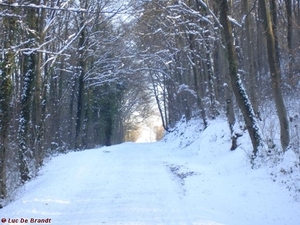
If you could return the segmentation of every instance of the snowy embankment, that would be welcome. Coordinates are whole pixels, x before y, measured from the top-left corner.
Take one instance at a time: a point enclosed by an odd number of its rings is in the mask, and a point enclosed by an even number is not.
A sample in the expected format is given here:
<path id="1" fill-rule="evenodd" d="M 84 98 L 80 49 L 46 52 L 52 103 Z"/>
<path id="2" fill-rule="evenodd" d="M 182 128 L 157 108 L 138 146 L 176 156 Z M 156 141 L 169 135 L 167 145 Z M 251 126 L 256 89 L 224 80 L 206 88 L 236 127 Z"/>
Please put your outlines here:
<path id="1" fill-rule="evenodd" d="M 298 225 L 300 221 L 300 204 L 294 196 L 282 184 L 272 181 L 269 169 L 263 168 L 252 170 L 247 156 L 248 140 L 246 135 L 240 139 L 241 146 L 234 152 L 229 151 L 231 144 L 226 122 L 218 120 L 211 123 L 207 129 L 201 133 L 197 121 L 193 121 L 187 125 L 182 124 L 162 141 L 155 143 L 125 143 L 120 145 L 70 153 L 54 158 L 42 168 L 38 177 L 25 185 L 20 192 L 16 199 L 0 211 L 0 216 L 6 223 L 14 221 L 20 223 L 28 220 L 27 223 L 49 221 L 53 224 L 105 224 L 114 225 L 121 224 L 132 225 L 181 224 L 214 225 L 218 224 L 237 225 L 269 224 L 274 225 Z"/>

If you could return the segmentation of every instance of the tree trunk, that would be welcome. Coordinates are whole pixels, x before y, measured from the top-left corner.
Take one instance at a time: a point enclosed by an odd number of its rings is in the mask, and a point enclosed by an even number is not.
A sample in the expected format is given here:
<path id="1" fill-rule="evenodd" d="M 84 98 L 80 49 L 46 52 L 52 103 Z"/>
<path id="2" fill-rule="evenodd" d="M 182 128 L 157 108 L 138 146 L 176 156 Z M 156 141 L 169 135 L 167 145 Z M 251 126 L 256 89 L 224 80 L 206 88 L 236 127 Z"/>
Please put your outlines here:
<path id="1" fill-rule="evenodd" d="M 193 71 L 194 85 L 196 91 L 197 97 L 197 103 L 202 119 L 204 127 L 204 129 L 206 129 L 208 125 L 208 120 L 206 115 L 206 111 L 202 100 L 202 96 L 200 90 L 200 81 L 199 83 L 200 77 L 199 65 L 197 62 L 195 51 L 196 51 L 195 40 L 195 38 L 193 34 L 189 34 L 189 47 L 191 51 L 191 58 L 193 62 L 192 67 Z"/>
<path id="2" fill-rule="evenodd" d="M 44 73 L 43 75 L 42 69 L 43 53 L 37 51 L 36 56 L 36 73 L 34 79 L 34 90 L 32 110 L 32 122 L 33 126 L 32 127 L 34 136 L 33 139 L 33 150 L 36 166 L 36 168 L 40 167 L 43 163 L 44 153 L 43 151 L 44 147 L 44 129 L 45 111 L 44 106 L 45 96 L 43 92 L 44 90 L 42 83 L 42 77 L 46 78 Z M 37 30 L 38 38 L 37 36 L 39 46 L 42 46 L 45 40 L 45 36 L 43 33 L 44 21 L 46 16 L 45 13 L 45 9 L 43 9 L 39 15 L 35 14 L 32 19 L 31 23 L 31 27 L 33 27 Z"/>
<path id="3" fill-rule="evenodd" d="M 6 198 L 7 194 L 6 179 L 6 158 L 8 147 L 9 128 L 9 124 L 11 119 L 11 107 L 10 107 L 12 91 L 12 79 L 13 69 L 15 62 L 14 52 L 10 49 L 14 42 L 15 37 L 14 36 L 16 23 L 15 19 L 7 18 L 3 18 L 4 32 L 4 46 L 5 50 L 2 57 L 0 55 L 0 118 L 0 208 L 2 208 L 2 201 Z"/>
<path id="4" fill-rule="evenodd" d="M 294 61 L 293 52 L 292 42 L 293 38 L 293 30 L 292 11 L 292 1 L 290 0 L 285 0 L 286 9 L 287 17 L 287 38 L 288 56 L 288 78 L 289 76 L 291 86 L 294 86 L 293 77 L 293 65 Z"/>
<path id="5" fill-rule="evenodd" d="M 86 62 L 84 58 L 84 48 L 86 40 L 86 31 L 84 27 L 83 29 L 84 23 L 84 19 L 82 14 L 80 28 L 78 29 L 82 29 L 81 33 L 80 33 L 78 49 L 79 59 L 79 65 L 78 86 L 78 90 L 77 111 L 76 121 L 75 136 L 75 148 L 83 148 L 82 143 L 82 132 L 84 116 L 84 95 L 85 83 L 84 78 L 86 71 Z"/>
<path id="6" fill-rule="evenodd" d="M 226 111 L 226 115 L 230 131 L 232 143 L 231 150 L 235 150 L 237 147 L 237 138 L 236 134 L 234 130 L 234 126 L 236 122 L 234 108 L 234 100 L 232 88 L 230 82 L 228 63 L 228 61 L 226 61 L 226 55 L 224 49 L 223 49 L 221 44 L 219 44 L 218 49 L 218 51 L 219 73 L 224 75 L 223 77 L 223 81 L 224 85 L 223 86 L 225 94 L 225 101 L 226 105 L 225 109 Z"/>
<path id="7" fill-rule="evenodd" d="M 32 53 L 29 55 L 23 55 L 23 76 L 21 100 L 20 102 L 21 108 L 19 123 L 18 137 L 20 146 L 19 148 L 20 170 L 21 178 L 21 182 L 23 183 L 29 180 L 31 177 L 30 175 L 29 160 L 32 160 L 32 156 L 33 156 L 31 148 L 29 144 L 29 140 L 32 135 L 29 135 L 30 121 L 31 114 L 32 94 L 33 85 L 34 81 L 35 71 L 36 53 Z"/>
<path id="8" fill-rule="evenodd" d="M 251 36 L 252 32 L 251 13 L 249 11 L 249 0 L 243 0 L 242 5 L 242 10 L 244 15 L 246 15 L 245 22 L 245 29 L 244 27 L 245 38 L 244 42 L 245 42 L 244 46 L 245 50 L 244 49 L 245 57 L 245 65 L 247 72 L 247 76 L 246 78 L 249 84 L 249 87 L 250 97 L 255 114 L 259 117 L 258 105 L 257 94 L 257 87 L 256 82 L 257 82 L 254 63 L 254 59 L 253 55 L 254 55 L 252 44 L 252 39 L 253 41 L 252 34 Z"/>
<path id="9" fill-rule="evenodd" d="M 277 43 L 275 39 L 273 27 L 270 13 L 267 7 L 267 2 L 264 0 L 260 0 L 259 5 L 261 9 L 264 22 L 264 26 L 266 39 L 267 43 L 267 50 L 268 60 L 271 77 L 272 86 L 275 103 L 276 108 L 280 123 L 280 130 L 281 136 L 280 134 L 281 143 L 283 151 L 286 151 L 290 141 L 289 128 L 289 124 L 287 116 L 286 108 L 283 100 L 281 88 L 281 72 L 280 68 L 278 51 L 278 47 Z"/>
<path id="10" fill-rule="evenodd" d="M 76 120 L 75 137 L 75 148 L 82 148 L 82 128 L 84 117 L 84 78 L 83 80 L 84 72 L 82 71 L 80 71 L 79 80 L 78 91 L 77 110 Z M 83 68 L 79 68 L 82 70 L 83 70 Z"/>
<path id="11" fill-rule="evenodd" d="M 232 31 L 231 24 L 228 18 L 228 0 L 217 0 L 217 3 L 219 3 L 220 11 L 220 22 L 223 27 L 224 37 L 224 42 L 226 46 L 229 66 L 229 73 L 231 85 L 233 91 L 237 101 L 239 107 L 242 113 L 252 142 L 253 147 L 253 151 L 252 160 L 256 157 L 259 150 L 262 145 L 262 139 L 259 130 L 254 112 L 250 101 L 248 97 L 242 84 L 241 78 L 238 73 L 237 61 L 235 47 L 233 43 Z"/>
<path id="12" fill-rule="evenodd" d="M 168 131 L 168 123 L 166 114 L 166 110 L 165 112 L 165 114 L 161 106 L 160 100 L 158 94 L 157 89 L 157 85 L 155 83 L 152 72 L 150 71 L 149 70 L 152 85 L 153 89 L 154 95 L 159 112 L 161 118 L 162 124 L 163 127 L 165 131 Z M 165 100 L 165 95 L 164 97 L 164 102 Z"/>
<path id="13" fill-rule="evenodd" d="M 19 141 L 19 152 L 20 166 L 21 182 L 25 182 L 32 177 L 32 165 L 36 166 L 36 162 L 32 161 L 36 159 L 36 152 L 40 150 L 36 149 L 36 144 L 39 140 L 39 135 L 40 111 L 40 90 L 41 86 L 40 81 L 41 78 L 39 73 L 40 71 L 39 54 L 36 50 L 38 43 L 39 36 L 38 27 L 38 10 L 34 8 L 30 8 L 26 10 L 26 19 L 28 27 L 24 31 L 24 38 L 31 41 L 26 44 L 26 48 L 30 49 L 26 52 L 22 52 L 22 85 L 21 101 L 20 99 L 21 107 L 18 135 Z"/>

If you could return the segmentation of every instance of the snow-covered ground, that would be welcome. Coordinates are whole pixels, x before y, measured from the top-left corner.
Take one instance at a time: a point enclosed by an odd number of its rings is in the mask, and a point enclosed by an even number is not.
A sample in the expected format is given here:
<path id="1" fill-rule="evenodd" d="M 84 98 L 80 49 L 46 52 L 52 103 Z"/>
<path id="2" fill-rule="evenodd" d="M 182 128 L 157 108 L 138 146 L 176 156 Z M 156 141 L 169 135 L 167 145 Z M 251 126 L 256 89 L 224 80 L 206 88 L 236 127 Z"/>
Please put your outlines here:
<path id="1" fill-rule="evenodd" d="M 226 122 L 222 120 L 215 120 L 204 132 L 200 132 L 201 127 L 197 121 L 193 121 L 187 125 L 182 125 L 162 141 L 154 143 L 126 143 L 109 147 L 69 153 L 54 158 L 42 168 L 38 177 L 25 185 L 21 190 L 16 199 L 0 211 L 0 219 L 12 222 L 23 224 L 27 218 L 29 224 L 33 222 L 62 224 L 126 225 L 165 225 L 218 225 L 222 224 L 231 225 L 300 225 L 300 203 L 295 193 L 287 189 L 288 183 L 280 184 L 280 172 L 274 172 L 283 169 L 279 166 L 271 169 L 263 166 L 259 169 L 251 169 L 248 157 L 249 141 L 246 135 L 240 139 L 240 146 L 236 151 L 230 152 L 230 140 Z M 295 188 L 299 184 L 299 180 L 293 180 Z M 273 177 L 269 173 L 273 170 Z"/>

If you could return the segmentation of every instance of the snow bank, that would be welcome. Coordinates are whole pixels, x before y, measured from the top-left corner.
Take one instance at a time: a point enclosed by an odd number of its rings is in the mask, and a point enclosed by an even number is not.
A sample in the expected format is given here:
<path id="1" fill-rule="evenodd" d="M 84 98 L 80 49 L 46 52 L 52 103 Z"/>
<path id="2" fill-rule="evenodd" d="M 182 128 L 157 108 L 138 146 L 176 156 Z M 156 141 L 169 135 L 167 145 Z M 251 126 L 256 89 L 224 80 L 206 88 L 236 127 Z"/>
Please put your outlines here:
<path id="1" fill-rule="evenodd" d="M 300 185 L 300 181 L 299 160 L 297 155 L 291 150 L 285 153 L 280 160 L 268 159 L 260 160 L 265 163 L 260 165 L 259 169 L 251 169 L 250 156 L 252 150 L 251 143 L 248 133 L 244 132 L 242 137 L 238 138 L 238 148 L 234 151 L 230 151 L 231 143 L 230 133 L 226 119 L 219 118 L 209 122 L 209 126 L 202 132 L 201 121 L 194 119 L 187 123 L 184 120 L 177 124 L 173 132 L 167 135 L 164 140 L 174 151 L 179 153 L 180 159 L 177 163 L 171 165 L 171 168 L 178 177 L 182 177 L 186 176 L 182 182 L 187 202 L 195 206 L 191 209 L 198 210 L 197 206 L 201 205 L 202 209 L 215 218 L 223 218 L 220 220 L 225 224 L 299 224 L 300 218 L 300 205 L 299 201 Z M 264 209 L 270 209 L 269 213 Z M 286 209 L 291 208 L 292 212 Z"/>
<path id="2" fill-rule="evenodd" d="M 241 168 L 245 168 L 246 170 L 250 170 L 251 164 L 250 165 L 252 147 L 250 138 L 247 131 L 242 132 L 237 122 L 235 130 L 240 130 L 242 137 L 238 137 L 238 148 L 234 151 L 230 151 L 231 143 L 231 137 L 227 122 L 225 118 L 218 118 L 209 122 L 209 126 L 204 130 L 200 119 L 193 119 L 187 123 L 183 118 L 175 127 L 163 140 L 175 151 L 180 151 L 182 156 L 187 155 L 187 157 L 193 156 L 195 165 L 212 165 L 220 174 L 225 172 L 232 173 Z M 262 172 L 266 179 L 270 180 L 287 189 L 294 200 L 300 202 L 300 155 L 295 153 L 291 148 L 284 154 L 279 154 L 278 150 L 273 149 L 271 153 L 263 153 L 264 158 L 258 158 L 259 169 L 252 172 Z M 269 134 L 274 132 L 274 128 L 276 121 L 271 117 L 264 122 L 260 122 L 266 138 L 275 138 L 275 134 Z M 273 141 L 278 145 L 278 141 Z"/>

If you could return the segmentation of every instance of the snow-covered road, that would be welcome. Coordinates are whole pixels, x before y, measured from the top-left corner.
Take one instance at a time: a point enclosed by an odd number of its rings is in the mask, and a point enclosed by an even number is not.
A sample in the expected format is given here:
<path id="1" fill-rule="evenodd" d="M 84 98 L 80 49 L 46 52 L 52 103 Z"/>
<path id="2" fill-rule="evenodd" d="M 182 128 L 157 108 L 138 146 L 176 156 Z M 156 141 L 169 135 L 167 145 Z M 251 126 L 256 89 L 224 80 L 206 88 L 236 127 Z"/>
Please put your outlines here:
<path id="1" fill-rule="evenodd" d="M 29 223 L 31 218 L 38 219 L 51 219 L 51 224 L 127 224 L 215 224 L 219 224 L 212 220 L 196 219 L 194 214 L 189 214 L 189 208 L 184 199 L 184 191 L 180 182 L 172 172 L 166 160 L 168 152 L 163 151 L 158 144 L 142 144 L 126 143 L 126 144 L 72 153 L 55 158 L 42 170 L 42 174 L 35 180 L 27 184 L 21 198 L 0 211 L 2 217 L 12 221 L 28 219 Z M 200 210 L 197 217 L 201 218 Z"/>
<path id="2" fill-rule="evenodd" d="M 174 150 L 175 145 L 170 142 L 144 143 L 126 143 L 109 147 L 69 153 L 54 158 L 42 168 L 38 177 L 25 185 L 16 200 L 0 210 L 0 219 L 6 219 L 5 224 L 31 224 L 51 220 L 51 224 L 65 225 L 63 224 L 125 225 L 155 225 L 160 224 L 173 225 L 214 225 L 218 224 L 237 225 L 259 224 L 282 225 L 300 225 L 300 203 L 295 201 L 284 188 L 273 182 L 267 177 L 263 170 L 252 170 L 244 159 L 244 151 L 228 152 L 228 144 L 224 139 L 224 134 L 219 133 L 221 138 L 213 136 L 217 139 L 208 138 L 212 149 L 198 153 L 200 148 L 195 141 L 183 150 Z M 220 147 L 214 150 L 214 145 Z M 205 145 L 204 138 L 201 143 Z"/>

